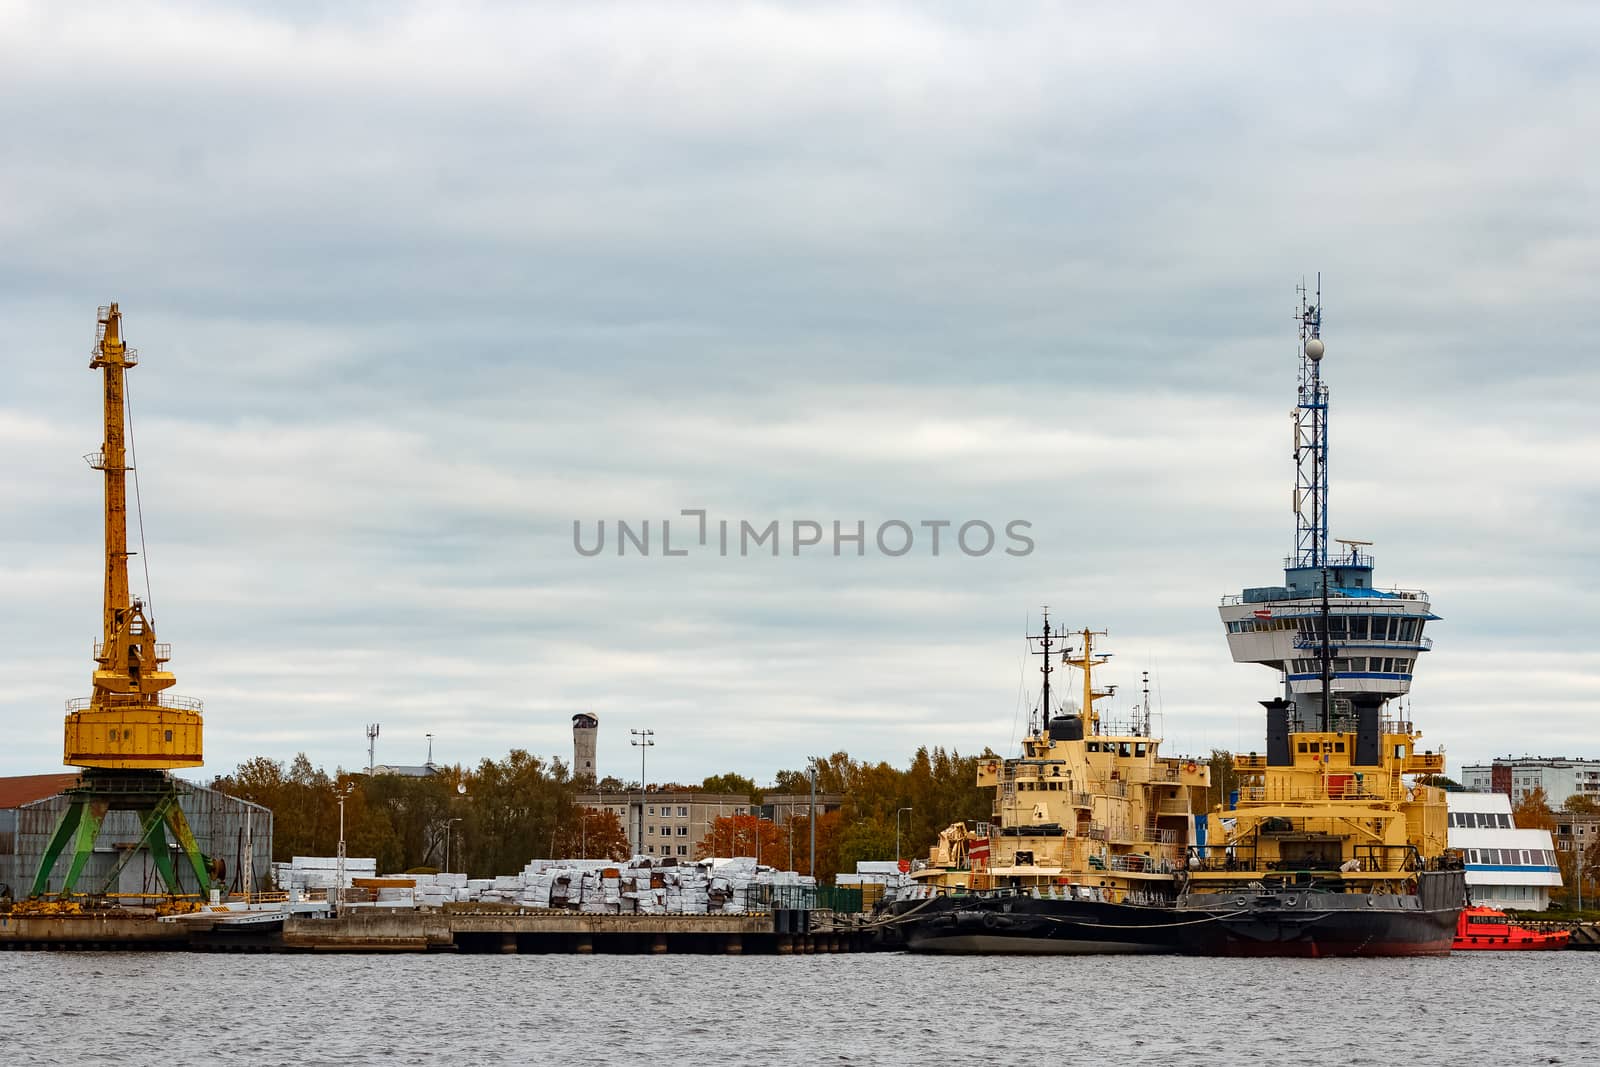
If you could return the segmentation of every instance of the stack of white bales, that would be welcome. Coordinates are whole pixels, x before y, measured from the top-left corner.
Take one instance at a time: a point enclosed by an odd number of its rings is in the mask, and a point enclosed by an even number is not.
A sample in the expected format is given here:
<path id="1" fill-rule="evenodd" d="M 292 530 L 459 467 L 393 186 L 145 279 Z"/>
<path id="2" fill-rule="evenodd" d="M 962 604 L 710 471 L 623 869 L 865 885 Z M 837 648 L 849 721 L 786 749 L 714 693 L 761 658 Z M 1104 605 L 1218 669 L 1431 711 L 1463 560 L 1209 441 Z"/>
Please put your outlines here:
<path id="1" fill-rule="evenodd" d="M 395 875 L 416 880 L 416 903 L 434 908 L 447 903 L 473 901 L 530 908 L 574 910 L 591 914 L 680 914 L 739 913 L 765 902 L 755 886 L 814 887 L 814 878 L 758 866 L 753 859 L 710 860 L 692 864 L 662 863 L 654 857 L 636 856 L 625 863 L 608 860 L 571 859 L 530 861 L 519 874 L 488 879 L 468 879 L 463 874 Z M 379 890 L 379 902 L 387 902 L 389 893 L 407 891 Z"/>
<path id="2" fill-rule="evenodd" d="M 274 863 L 272 869 L 274 882 L 281 891 L 299 890 L 304 897 L 324 896 L 337 882 L 338 859 L 334 857 L 315 857 L 295 856 L 290 863 Z M 346 857 L 344 887 L 349 888 L 352 878 L 370 878 L 375 876 L 377 859 L 369 857 Z"/>

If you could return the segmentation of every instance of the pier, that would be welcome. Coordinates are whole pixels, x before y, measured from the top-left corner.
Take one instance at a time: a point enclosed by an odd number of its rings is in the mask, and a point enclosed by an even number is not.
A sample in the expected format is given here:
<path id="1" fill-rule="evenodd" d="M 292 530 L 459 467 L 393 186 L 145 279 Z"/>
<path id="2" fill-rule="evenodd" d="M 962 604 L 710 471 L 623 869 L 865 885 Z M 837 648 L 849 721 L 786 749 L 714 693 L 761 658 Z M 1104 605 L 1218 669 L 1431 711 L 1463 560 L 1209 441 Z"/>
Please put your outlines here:
<path id="1" fill-rule="evenodd" d="M 188 915 L 180 921 L 159 921 L 152 917 L 107 915 L 0 916 L 0 950 L 88 951 L 147 950 L 259 953 L 436 953 L 516 954 L 520 953 L 792 955 L 866 951 L 874 947 L 866 916 L 819 912 L 783 911 L 712 915 L 613 915 L 554 910 L 458 910 L 355 908 L 338 917 L 287 916 L 280 924 L 236 923 L 221 915 Z"/>

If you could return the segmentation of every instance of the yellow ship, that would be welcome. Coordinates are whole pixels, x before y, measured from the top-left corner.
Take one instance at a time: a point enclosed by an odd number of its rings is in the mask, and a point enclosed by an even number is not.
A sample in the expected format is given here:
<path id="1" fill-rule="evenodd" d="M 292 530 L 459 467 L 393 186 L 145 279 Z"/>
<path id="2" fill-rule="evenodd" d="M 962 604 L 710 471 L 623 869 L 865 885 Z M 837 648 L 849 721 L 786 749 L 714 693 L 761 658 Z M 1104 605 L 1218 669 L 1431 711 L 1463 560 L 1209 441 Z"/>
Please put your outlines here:
<path id="1" fill-rule="evenodd" d="M 1050 680 L 1057 642 L 1069 634 L 1052 632 L 1047 613 L 1040 635 L 1031 636 L 1043 661 L 1043 696 L 1017 757 L 980 762 L 976 784 L 996 790 L 990 820 L 973 828 L 961 822 L 943 831 L 926 864 L 886 908 L 883 922 L 909 950 L 928 952 L 997 952 L 1051 954 L 1179 951 L 1173 908 L 1199 811 L 1204 811 L 1210 765 L 1191 758 L 1163 756 L 1150 728 L 1148 701 L 1126 723 L 1103 722 L 1098 706 L 1115 693 L 1115 687 L 1095 688 L 1094 672 L 1110 658 L 1094 648 L 1105 632 L 1083 629 L 1069 635 L 1076 646 L 1061 649 L 1061 662 L 1081 672 L 1081 702 L 1076 710 L 1052 708 Z"/>

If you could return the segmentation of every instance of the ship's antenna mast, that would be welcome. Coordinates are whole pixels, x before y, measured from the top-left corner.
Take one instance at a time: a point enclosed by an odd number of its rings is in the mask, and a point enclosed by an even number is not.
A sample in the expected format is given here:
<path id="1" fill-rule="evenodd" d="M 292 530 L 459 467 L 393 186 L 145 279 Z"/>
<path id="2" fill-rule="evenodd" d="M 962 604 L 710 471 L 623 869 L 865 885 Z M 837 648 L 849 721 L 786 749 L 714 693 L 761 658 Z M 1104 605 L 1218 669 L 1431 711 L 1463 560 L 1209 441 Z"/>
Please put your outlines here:
<path id="1" fill-rule="evenodd" d="M 1141 732 L 1143 736 L 1151 736 L 1150 721 L 1151 716 L 1150 704 L 1149 671 L 1143 671 L 1142 676 L 1142 693 L 1143 697 L 1142 704 Z"/>
<path id="2" fill-rule="evenodd" d="M 1295 443 L 1296 483 L 1294 501 L 1297 527 L 1294 566 L 1300 568 L 1318 568 L 1328 564 L 1328 392 L 1320 377 L 1320 363 L 1325 349 L 1320 334 L 1323 310 L 1318 272 L 1314 303 L 1308 302 L 1306 286 L 1302 283 L 1298 288 L 1301 303 L 1298 312 L 1301 354 L 1297 408 L 1295 412 Z"/>
<path id="3" fill-rule="evenodd" d="M 1054 642 L 1048 616 L 1048 606 L 1043 606 L 1043 623 L 1041 635 L 1028 635 L 1030 641 L 1037 640 L 1041 642 L 1041 650 L 1031 653 L 1042 657 L 1041 671 L 1043 676 L 1043 685 L 1038 724 L 1030 723 L 1030 732 L 1036 736 L 1042 734 L 1048 727 L 1050 715 L 1050 676 L 1053 670 L 1051 659 Z"/>

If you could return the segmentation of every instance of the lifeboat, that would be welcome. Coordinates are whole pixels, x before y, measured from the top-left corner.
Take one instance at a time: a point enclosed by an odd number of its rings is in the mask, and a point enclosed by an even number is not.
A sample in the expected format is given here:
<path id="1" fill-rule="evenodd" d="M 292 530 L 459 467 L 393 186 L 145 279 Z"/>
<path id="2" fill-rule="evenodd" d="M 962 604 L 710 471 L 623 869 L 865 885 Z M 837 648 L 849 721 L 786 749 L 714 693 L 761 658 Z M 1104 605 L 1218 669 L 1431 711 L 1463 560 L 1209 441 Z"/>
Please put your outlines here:
<path id="1" fill-rule="evenodd" d="M 1548 931 L 1517 925 L 1511 922 L 1503 911 L 1483 906 L 1474 906 L 1463 909 L 1459 917 L 1452 949 L 1456 951 L 1485 950 L 1545 950 L 1566 948 L 1570 937 L 1570 932 L 1566 930 Z"/>

